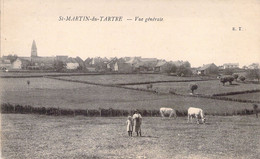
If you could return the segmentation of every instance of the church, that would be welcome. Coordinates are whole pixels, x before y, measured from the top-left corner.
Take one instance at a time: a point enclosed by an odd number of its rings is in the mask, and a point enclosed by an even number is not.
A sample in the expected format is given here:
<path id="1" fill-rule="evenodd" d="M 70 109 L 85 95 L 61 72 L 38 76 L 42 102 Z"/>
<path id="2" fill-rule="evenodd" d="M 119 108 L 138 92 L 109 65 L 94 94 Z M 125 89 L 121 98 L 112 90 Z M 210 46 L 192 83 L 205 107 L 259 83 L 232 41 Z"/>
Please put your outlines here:
<path id="1" fill-rule="evenodd" d="M 38 56 L 38 53 L 36 44 L 35 40 L 33 40 L 31 50 L 31 56 L 29 57 L 18 57 L 12 64 L 12 68 L 15 69 L 21 69 L 38 70 L 38 69 L 45 70 L 53 70 L 54 68 L 54 66 L 55 60 L 59 60 L 67 64 L 67 69 L 76 69 L 79 65 L 79 63 L 75 60 L 71 60 L 75 58 L 70 58 L 67 56 L 43 56 L 45 57 Z"/>

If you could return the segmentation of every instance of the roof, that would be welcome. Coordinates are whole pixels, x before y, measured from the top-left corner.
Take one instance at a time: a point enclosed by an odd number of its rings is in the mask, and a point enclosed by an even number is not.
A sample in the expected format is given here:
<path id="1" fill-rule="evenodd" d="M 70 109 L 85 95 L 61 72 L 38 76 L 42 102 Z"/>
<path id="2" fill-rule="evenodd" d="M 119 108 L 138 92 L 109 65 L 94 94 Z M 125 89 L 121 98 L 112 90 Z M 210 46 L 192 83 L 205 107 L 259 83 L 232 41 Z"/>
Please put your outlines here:
<path id="1" fill-rule="evenodd" d="M 67 57 L 66 63 L 78 63 L 76 59 L 71 57 L 69 57 L 68 59 Z"/>
<path id="2" fill-rule="evenodd" d="M 201 66 L 203 67 L 198 68 L 198 70 L 205 70 L 211 67 L 211 66 L 215 66 L 218 67 L 213 63 L 209 64 L 208 64 Z"/>
<path id="3" fill-rule="evenodd" d="M 226 63 L 222 65 L 225 65 L 223 66 L 230 65 L 237 65 L 238 67 L 239 63 Z"/>
<path id="4" fill-rule="evenodd" d="M 159 67 L 165 65 L 167 62 L 163 60 L 160 61 L 159 60 L 155 67 Z"/>
<path id="5" fill-rule="evenodd" d="M 32 57 L 31 60 L 32 62 L 43 63 L 54 63 L 54 60 L 57 59 L 53 56 L 54 57 Z"/>
<path id="6" fill-rule="evenodd" d="M 2 59 L 1 58 L 0 63 L 5 64 L 11 64 L 11 61 L 7 59 Z"/>
<path id="7" fill-rule="evenodd" d="M 132 64 L 136 64 L 140 62 L 140 58 L 135 57 L 131 57 L 130 60 L 125 62 L 125 63 Z"/>
<path id="8" fill-rule="evenodd" d="M 156 61 L 157 63 L 157 59 L 155 58 L 141 58 L 141 61 L 144 62 L 155 62 Z"/>

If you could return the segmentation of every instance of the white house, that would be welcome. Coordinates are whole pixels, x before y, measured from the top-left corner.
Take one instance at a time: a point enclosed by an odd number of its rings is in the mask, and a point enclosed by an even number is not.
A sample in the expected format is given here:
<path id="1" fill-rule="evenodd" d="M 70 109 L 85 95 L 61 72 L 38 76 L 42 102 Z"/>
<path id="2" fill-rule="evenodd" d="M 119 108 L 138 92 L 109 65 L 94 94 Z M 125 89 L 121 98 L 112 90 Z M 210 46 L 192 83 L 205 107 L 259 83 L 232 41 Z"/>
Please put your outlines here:
<path id="1" fill-rule="evenodd" d="M 70 70 L 74 69 L 77 69 L 79 67 L 79 63 L 73 58 L 68 58 L 66 61 L 66 68 L 68 69 L 72 69 Z"/>
<path id="2" fill-rule="evenodd" d="M 223 69 L 228 69 L 239 68 L 239 63 L 227 63 L 223 64 Z"/>
<path id="3" fill-rule="evenodd" d="M 26 68 L 30 63 L 30 61 L 23 59 L 18 57 L 12 64 L 12 68 L 15 69 L 26 69 Z"/>

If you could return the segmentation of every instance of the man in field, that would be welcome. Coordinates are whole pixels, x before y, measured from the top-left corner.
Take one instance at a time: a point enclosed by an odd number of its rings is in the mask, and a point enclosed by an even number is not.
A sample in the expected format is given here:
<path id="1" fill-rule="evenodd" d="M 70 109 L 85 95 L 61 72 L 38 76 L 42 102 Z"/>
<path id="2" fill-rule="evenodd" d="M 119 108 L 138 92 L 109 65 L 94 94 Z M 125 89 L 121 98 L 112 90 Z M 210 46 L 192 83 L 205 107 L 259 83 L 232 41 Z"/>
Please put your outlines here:
<path id="1" fill-rule="evenodd" d="M 141 131 L 142 117 L 138 110 L 135 110 L 133 117 L 134 124 L 133 129 L 133 131 L 137 133 L 137 137 L 138 136 L 140 135 L 141 137 Z"/>

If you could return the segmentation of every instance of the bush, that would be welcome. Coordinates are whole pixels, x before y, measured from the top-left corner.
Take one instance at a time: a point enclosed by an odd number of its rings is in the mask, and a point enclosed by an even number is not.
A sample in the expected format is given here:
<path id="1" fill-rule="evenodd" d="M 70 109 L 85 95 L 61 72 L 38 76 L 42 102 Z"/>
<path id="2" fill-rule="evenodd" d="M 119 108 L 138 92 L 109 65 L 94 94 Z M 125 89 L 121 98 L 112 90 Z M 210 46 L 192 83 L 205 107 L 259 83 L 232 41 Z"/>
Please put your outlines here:
<path id="1" fill-rule="evenodd" d="M 170 94 L 176 94 L 176 90 L 174 88 L 170 88 L 169 91 Z"/>
<path id="2" fill-rule="evenodd" d="M 240 76 L 239 79 L 240 80 L 243 82 L 244 82 L 246 78 L 244 76 Z"/>
<path id="3" fill-rule="evenodd" d="M 199 87 L 198 86 L 197 84 L 190 84 L 190 88 L 192 92 L 193 95 L 194 91 L 195 90 Z"/>
<path id="4" fill-rule="evenodd" d="M 234 69 L 229 68 L 225 68 L 227 69 L 224 69 L 223 73 L 226 75 L 232 75 L 234 73 Z"/>
<path id="5" fill-rule="evenodd" d="M 228 82 L 230 83 L 230 86 L 234 80 L 234 77 L 232 76 L 222 76 L 224 77 L 220 77 L 220 82 L 223 83 L 223 87 L 227 81 Z"/>
<path id="6" fill-rule="evenodd" d="M 236 82 L 239 76 L 238 74 L 233 74 L 234 80 L 235 78 Z"/>
<path id="7" fill-rule="evenodd" d="M 149 84 L 145 87 L 147 87 L 147 89 L 152 89 L 153 85 L 151 84 Z"/>

